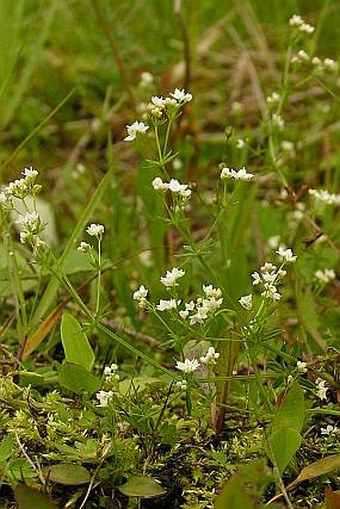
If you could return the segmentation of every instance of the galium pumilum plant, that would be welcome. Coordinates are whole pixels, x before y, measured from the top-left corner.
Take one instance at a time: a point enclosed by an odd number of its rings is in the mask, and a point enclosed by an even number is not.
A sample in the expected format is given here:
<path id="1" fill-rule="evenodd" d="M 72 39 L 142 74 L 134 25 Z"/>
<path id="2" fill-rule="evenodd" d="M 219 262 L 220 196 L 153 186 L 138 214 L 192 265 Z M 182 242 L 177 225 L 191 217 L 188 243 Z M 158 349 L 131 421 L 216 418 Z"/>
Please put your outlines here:
<path id="1" fill-rule="evenodd" d="M 69 278 L 56 270 L 58 262 L 42 237 L 43 223 L 39 216 L 35 198 L 40 186 L 36 184 L 37 171 L 32 168 L 24 169 L 23 178 L 8 185 L 1 194 L 1 209 L 4 239 L 7 244 L 9 272 L 14 299 L 19 340 L 23 346 L 30 323 L 12 237 L 9 214 L 16 212 L 19 216 L 18 221 L 20 246 L 25 248 L 25 256 L 32 255 L 26 249 L 32 250 L 38 267 L 64 286 L 90 324 L 156 368 L 161 370 L 171 383 L 164 405 L 148 415 L 147 409 L 131 398 L 125 404 L 115 363 L 105 367 L 103 385 L 82 373 L 84 383 L 90 384 L 94 404 L 108 421 L 117 419 L 122 413 L 133 428 L 149 437 L 141 441 L 145 456 L 145 471 L 154 457 L 161 434 L 162 419 L 173 402 L 184 397 L 188 415 L 199 412 L 198 402 L 210 407 L 212 427 L 217 434 L 222 432 L 226 414 L 233 397 L 232 389 L 239 379 L 249 384 L 254 383 L 269 416 L 274 410 L 275 392 L 264 385 L 265 376 L 257 363 L 262 354 L 283 356 L 288 366 L 279 373 L 278 379 L 285 392 L 285 405 L 290 401 L 286 394 L 296 394 L 303 400 L 294 381 L 300 381 L 321 403 L 326 402 L 335 381 L 321 368 L 311 381 L 303 381 L 309 364 L 292 355 L 282 353 L 272 340 L 280 336 L 281 331 L 273 329 L 275 314 L 282 298 L 281 289 L 295 269 L 296 254 L 279 239 L 271 242 L 271 249 L 258 270 L 252 273 L 247 287 L 254 290 L 244 295 L 241 290 L 236 298 L 212 261 L 211 252 L 221 250 L 227 265 L 237 254 L 229 249 L 232 239 L 226 227 L 232 211 L 244 205 L 236 201 L 260 184 L 259 170 L 235 169 L 222 162 L 215 180 L 215 198 L 209 209 L 213 211 L 211 223 L 202 241 L 196 239 L 191 219 L 201 190 L 200 183 L 182 183 L 174 164 L 178 155 L 171 150 L 172 129 L 192 95 L 177 88 L 168 98 L 153 96 L 142 118 L 127 127 L 126 143 L 139 137 L 155 144 L 155 159 L 150 162 L 155 173 L 150 183 L 150 191 L 158 194 L 163 201 L 164 211 L 163 222 L 180 233 L 183 249 L 167 259 L 167 268 L 159 278 L 162 298 L 155 300 L 145 281 L 132 294 L 142 314 L 154 316 L 166 333 L 166 346 L 171 348 L 173 370 L 168 369 L 106 328 L 101 321 L 102 248 L 105 241 L 105 225 L 90 223 L 92 216 L 87 218 L 87 234 L 94 239 L 94 245 L 81 241 L 78 250 L 90 260 L 96 276 L 94 308 L 90 309 L 70 282 Z M 268 134 L 268 155 L 283 184 L 288 184 L 289 177 L 282 170 L 276 153 L 279 149 L 284 121 L 282 115 L 289 98 L 289 80 L 291 65 L 299 64 L 289 49 L 280 93 L 273 93 L 266 99 L 270 116 L 264 120 L 264 128 Z M 72 322 L 78 333 L 71 339 L 65 327 L 63 341 L 66 358 L 91 372 L 93 365 L 90 346 L 80 326 Z M 276 436 L 284 419 L 277 411 L 277 424 L 268 430 L 268 455 L 277 467 L 279 483 L 286 463 L 276 448 Z M 339 206 L 339 195 L 325 190 L 310 189 L 309 194 L 314 203 L 325 206 Z M 337 276 L 333 269 L 324 267 L 314 271 L 316 293 Z M 249 372 L 243 377 L 235 370 L 239 360 L 246 358 Z M 311 33 L 310 27 L 294 17 L 292 24 L 302 32 Z M 88 352 L 86 363 L 70 345 L 72 341 Z M 322 429 L 322 435 L 336 434 L 336 426 L 329 424 Z M 334 72 L 334 65 L 326 61 L 318 72 L 328 69 Z M 187 282 L 192 273 L 201 278 L 203 272 L 204 280 Z M 293 435 L 299 444 L 300 422 Z M 15 199 L 22 202 L 24 213 L 17 208 Z M 306 57 L 300 51 L 296 55 L 305 63 Z M 73 321 L 64 314 L 64 325 Z M 85 228 L 77 229 L 77 239 Z M 305 214 L 303 207 L 298 212 Z"/>

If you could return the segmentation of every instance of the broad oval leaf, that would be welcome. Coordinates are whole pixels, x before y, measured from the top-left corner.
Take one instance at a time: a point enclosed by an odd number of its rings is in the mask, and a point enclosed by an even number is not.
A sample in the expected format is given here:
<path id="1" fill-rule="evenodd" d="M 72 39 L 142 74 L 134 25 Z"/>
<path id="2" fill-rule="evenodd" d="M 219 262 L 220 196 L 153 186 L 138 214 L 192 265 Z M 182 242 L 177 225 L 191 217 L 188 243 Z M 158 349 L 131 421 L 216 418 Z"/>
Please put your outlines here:
<path id="1" fill-rule="evenodd" d="M 130 478 L 128 482 L 122 486 L 119 486 L 119 491 L 125 495 L 129 497 L 142 498 L 150 498 L 159 497 L 164 495 L 168 492 L 164 488 L 152 478 L 147 476 L 135 476 Z"/>
<path id="2" fill-rule="evenodd" d="M 286 467 L 301 445 L 302 438 L 299 432 L 292 428 L 280 428 L 275 433 L 271 433 L 268 439 L 267 453 L 270 458 L 277 467 L 281 475 L 283 473 Z"/>
<path id="3" fill-rule="evenodd" d="M 77 319 L 65 311 L 62 316 L 61 325 L 61 337 L 66 359 L 66 361 L 78 364 L 82 366 L 90 371 L 93 366 L 95 357 L 93 351 L 86 335 Z"/>
<path id="4" fill-rule="evenodd" d="M 67 485 L 78 485 L 85 484 L 90 482 L 91 477 L 87 469 L 81 465 L 61 463 L 59 464 L 53 465 L 44 469 L 44 473 L 46 477 L 50 480 L 60 484 Z"/>
<path id="5" fill-rule="evenodd" d="M 92 394 L 100 389 L 101 385 L 101 381 L 81 365 L 69 362 L 67 362 L 58 367 L 58 380 L 60 385 L 78 394 L 85 392 Z"/>
<path id="6" fill-rule="evenodd" d="M 256 509 L 249 495 L 246 493 L 244 483 L 242 479 L 238 474 L 234 474 L 231 478 L 223 488 L 214 506 L 214 509 Z"/>
<path id="7" fill-rule="evenodd" d="M 14 493 L 15 499 L 18 505 L 18 509 L 58 509 L 59 506 L 48 497 L 29 487 L 23 484 L 19 484 L 13 489 Z"/>
<path id="8" fill-rule="evenodd" d="M 330 488 L 326 487 L 325 492 L 325 509 L 339 509 L 340 507 L 340 492 L 333 492 Z"/>

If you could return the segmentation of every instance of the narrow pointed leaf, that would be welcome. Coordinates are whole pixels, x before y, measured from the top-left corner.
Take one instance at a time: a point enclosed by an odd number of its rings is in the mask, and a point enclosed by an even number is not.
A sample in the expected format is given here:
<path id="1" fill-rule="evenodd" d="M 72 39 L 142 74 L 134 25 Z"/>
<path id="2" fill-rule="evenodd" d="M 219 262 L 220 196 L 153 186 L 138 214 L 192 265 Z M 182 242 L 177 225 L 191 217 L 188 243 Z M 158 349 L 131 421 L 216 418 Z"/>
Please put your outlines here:
<path id="1" fill-rule="evenodd" d="M 302 470 L 298 476 L 293 482 L 288 485 L 287 489 L 291 489 L 299 484 L 304 481 L 309 480 L 328 473 L 338 469 L 340 469 L 340 454 L 336 454 L 321 459 L 314 462 L 302 469 Z"/>

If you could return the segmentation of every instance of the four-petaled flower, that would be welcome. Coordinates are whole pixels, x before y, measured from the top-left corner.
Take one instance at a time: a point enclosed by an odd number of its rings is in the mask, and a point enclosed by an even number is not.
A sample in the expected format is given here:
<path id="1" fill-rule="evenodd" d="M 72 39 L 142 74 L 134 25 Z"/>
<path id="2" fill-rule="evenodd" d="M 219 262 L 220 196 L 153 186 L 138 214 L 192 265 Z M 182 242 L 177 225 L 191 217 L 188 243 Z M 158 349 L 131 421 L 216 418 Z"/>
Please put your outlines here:
<path id="1" fill-rule="evenodd" d="M 136 139 L 138 133 L 144 135 L 150 127 L 142 122 L 135 121 L 132 125 L 127 125 L 126 127 L 128 134 L 129 135 L 124 138 L 124 141 L 132 141 Z"/>
<path id="2" fill-rule="evenodd" d="M 103 234 L 105 229 L 103 225 L 99 224 L 91 223 L 93 224 L 90 224 L 86 230 L 86 232 L 89 234 L 87 235 L 99 237 Z"/>
<path id="3" fill-rule="evenodd" d="M 198 369 L 200 365 L 199 361 L 195 358 L 190 360 L 191 359 L 186 358 L 184 362 L 180 361 L 177 361 L 175 366 L 178 370 L 182 371 L 187 374 L 192 373 Z"/>

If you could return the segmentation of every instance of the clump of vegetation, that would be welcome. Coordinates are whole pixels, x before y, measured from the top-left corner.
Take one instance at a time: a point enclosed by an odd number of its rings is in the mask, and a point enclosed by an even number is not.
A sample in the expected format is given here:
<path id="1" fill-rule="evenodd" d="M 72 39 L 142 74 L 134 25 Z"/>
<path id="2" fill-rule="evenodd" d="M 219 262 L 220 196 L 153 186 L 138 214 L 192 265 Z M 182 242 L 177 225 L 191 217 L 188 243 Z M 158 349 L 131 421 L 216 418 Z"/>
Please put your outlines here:
<path id="1" fill-rule="evenodd" d="M 336 151 L 338 64 L 317 46 L 317 37 L 336 4 L 320 9 L 320 25 L 315 26 L 298 15 L 283 9 L 275 30 L 283 30 L 276 54 L 271 52 L 250 3 L 228 12 L 228 33 L 240 54 L 225 56 L 221 6 L 209 22 L 209 2 L 201 2 L 208 20 L 193 20 L 178 1 L 174 11 L 182 39 L 184 62 L 166 71 L 163 62 L 154 61 L 161 80 L 146 70 L 145 55 L 138 49 L 139 68 L 129 68 L 127 56 L 137 47 L 131 40 L 122 54 L 117 42 L 124 8 L 93 0 L 91 21 L 79 5 L 67 6 L 61 14 L 74 28 L 74 13 L 88 21 L 88 34 L 101 41 L 117 65 L 114 76 L 85 52 L 77 54 L 76 71 L 66 69 L 53 81 L 68 49 L 58 37 L 47 47 L 57 2 L 41 7 L 46 20 L 33 55 L 23 51 L 24 70 L 16 92 L 4 108 L 3 129 L 19 145 L 13 149 L 6 137 L 2 165 L 8 176 L 0 191 L 1 247 L 0 447 L 1 499 L 2 507 L 77 508 L 117 507 L 204 509 L 280 507 L 338 507 L 340 486 L 339 415 L 339 210 L 340 204 L 338 158 Z M 10 8 L 6 14 L 15 28 L 24 22 L 38 23 L 41 16 L 22 2 L 23 10 Z M 20 60 L 17 54 L 3 72 L 2 100 Z M 227 120 L 221 108 L 226 92 L 224 83 L 212 84 L 220 75 L 231 84 Z M 31 86 L 46 87 L 46 79 L 53 83 L 44 100 L 35 98 Z M 45 75 L 34 85 L 36 54 L 41 54 Z M 17 166 L 28 159 L 28 149 L 37 154 L 37 161 L 18 175 Z M 192 49 L 195 29 L 208 29 L 198 44 L 195 64 Z M 51 164 L 43 160 L 42 150 L 49 145 L 57 154 L 65 143 L 62 155 L 51 154 Z M 215 61 L 211 77 L 202 64 L 210 52 Z M 24 95 L 31 99 L 25 115 L 20 107 Z M 58 97 L 59 104 L 43 114 L 52 97 Z M 84 34 L 74 33 L 74 46 L 85 40 Z M 258 45 L 254 56 L 242 40 Z M 148 8 L 159 14 L 162 7 L 151 2 Z M 111 23 L 118 22 L 118 34 L 112 34 Z M 100 82 L 107 83 L 104 101 Z M 92 62 L 99 73 L 88 72 Z M 138 71 L 140 81 L 129 78 Z M 79 88 L 69 93 L 69 83 Z M 118 77 L 124 85 L 115 89 Z"/>

